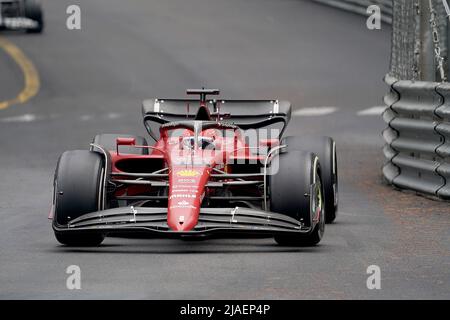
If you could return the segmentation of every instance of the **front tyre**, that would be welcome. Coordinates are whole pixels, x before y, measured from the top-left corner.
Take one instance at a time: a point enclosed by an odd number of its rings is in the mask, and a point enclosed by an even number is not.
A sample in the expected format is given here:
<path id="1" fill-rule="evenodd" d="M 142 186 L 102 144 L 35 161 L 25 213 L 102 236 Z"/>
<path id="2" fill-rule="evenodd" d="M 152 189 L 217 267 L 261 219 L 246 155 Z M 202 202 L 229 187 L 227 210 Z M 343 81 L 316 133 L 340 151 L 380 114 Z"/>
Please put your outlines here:
<path id="1" fill-rule="evenodd" d="M 324 197 L 323 188 L 320 171 L 320 165 L 318 157 L 313 153 L 293 150 L 278 155 L 279 164 L 277 172 L 269 177 L 270 199 L 270 205 L 271 211 L 287 215 L 302 222 L 304 226 L 314 228 L 309 234 L 279 235 L 275 236 L 275 240 L 279 245 L 300 246 L 313 246 L 319 243 L 323 236 L 325 228 L 324 205 Z"/>
<path id="2" fill-rule="evenodd" d="M 337 162 L 336 143 L 332 138 L 323 136 L 287 136 L 280 143 L 287 146 L 288 150 L 299 150 L 316 154 L 319 158 L 321 166 L 321 176 L 324 190 L 325 202 L 325 219 L 326 223 L 330 223 L 334 222 L 337 216 L 338 206 L 338 173 Z"/>
<path id="3" fill-rule="evenodd" d="M 30 33 L 42 33 L 42 32 L 44 28 L 44 23 L 42 7 L 40 3 L 36 0 L 24 0 L 24 9 L 25 17 L 30 19 L 36 22 L 37 24 L 36 28 L 28 29 L 27 32 Z"/>
<path id="4" fill-rule="evenodd" d="M 294 236 L 285 236 L 281 235 L 279 236 L 275 236 L 275 240 L 279 245 L 284 246 L 300 246 L 304 247 L 315 246 L 320 242 L 323 237 L 325 229 L 325 217 L 323 208 L 324 204 L 323 199 L 323 187 L 320 181 L 316 188 L 314 197 L 316 198 L 316 201 L 320 203 L 320 208 L 316 219 L 320 219 L 316 225 L 311 233 L 306 235 L 301 234 Z M 320 179 L 319 175 L 317 178 Z"/>
<path id="5" fill-rule="evenodd" d="M 55 174 L 54 187 L 54 212 L 53 225 L 58 228 L 65 227 L 74 219 L 88 213 L 100 210 L 103 206 L 103 180 L 105 172 L 103 156 L 98 153 L 83 150 L 65 151 L 59 159 Z M 99 246 L 104 239 L 104 234 L 96 232 L 90 233 L 69 233 L 58 231 L 54 227 L 56 239 L 62 244 L 69 246 Z"/>

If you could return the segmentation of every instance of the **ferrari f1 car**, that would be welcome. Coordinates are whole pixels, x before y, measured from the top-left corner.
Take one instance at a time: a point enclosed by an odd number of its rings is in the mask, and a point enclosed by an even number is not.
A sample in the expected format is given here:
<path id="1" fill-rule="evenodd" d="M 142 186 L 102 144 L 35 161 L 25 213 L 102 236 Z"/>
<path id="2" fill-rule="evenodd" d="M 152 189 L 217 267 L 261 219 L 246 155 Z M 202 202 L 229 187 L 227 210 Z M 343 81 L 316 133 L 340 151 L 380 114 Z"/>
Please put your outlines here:
<path id="1" fill-rule="evenodd" d="M 65 151 L 59 158 L 54 178 L 53 204 L 50 216 L 56 238 L 60 243 L 70 246 L 98 246 L 107 235 L 132 236 L 146 234 L 151 236 L 184 238 L 271 236 L 281 245 L 310 246 L 318 244 L 323 236 L 326 222 L 331 222 L 336 218 L 338 191 L 336 144 L 330 137 L 282 137 L 291 115 L 291 104 L 286 101 L 207 100 L 207 95 L 217 95 L 220 91 L 209 89 L 187 90 L 188 94 L 200 95 L 200 99 L 158 99 L 145 101 L 142 108 L 144 124 L 154 143 L 149 144 L 144 137 L 121 134 L 103 134 L 95 136 L 88 150 Z"/>
<path id="2" fill-rule="evenodd" d="M 42 32 L 44 25 L 42 9 L 40 3 L 36 0 L 0 0 L 0 30 L 4 29 L 11 30 L 24 30 L 30 33 L 38 33 Z"/>

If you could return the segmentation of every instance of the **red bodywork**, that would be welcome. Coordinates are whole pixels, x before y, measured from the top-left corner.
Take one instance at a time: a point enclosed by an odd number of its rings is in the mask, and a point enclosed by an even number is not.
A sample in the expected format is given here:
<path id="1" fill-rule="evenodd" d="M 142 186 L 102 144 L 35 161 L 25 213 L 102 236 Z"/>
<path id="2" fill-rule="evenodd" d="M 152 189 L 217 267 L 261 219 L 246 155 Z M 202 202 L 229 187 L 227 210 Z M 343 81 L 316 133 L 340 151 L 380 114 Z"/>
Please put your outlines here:
<path id="1" fill-rule="evenodd" d="M 117 138 L 117 150 L 109 150 L 112 161 L 112 174 L 121 172 L 118 164 L 122 162 L 149 159 L 163 159 L 165 167 L 156 169 L 167 169 L 169 182 L 168 197 L 167 225 L 174 231 L 186 232 L 192 230 L 197 224 L 202 203 L 206 193 L 210 191 L 205 188 L 214 169 L 218 169 L 222 172 L 231 173 L 229 163 L 236 163 L 236 161 L 249 160 L 260 163 L 264 160 L 264 156 L 256 155 L 244 141 L 239 129 L 222 128 L 219 122 L 216 127 L 203 130 L 196 130 L 174 126 L 160 127 L 160 138 L 154 146 L 133 146 L 137 148 L 149 148 L 149 155 L 139 155 L 120 153 L 120 145 L 134 145 L 136 141 L 124 138 Z M 149 191 L 147 186 L 127 186 L 116 191 L 116 197 L 124 194 L 131 195 L 142 195 Z M 278 139 L 261 141 L 260 145 L 264 147 L 278 144 Z"/>

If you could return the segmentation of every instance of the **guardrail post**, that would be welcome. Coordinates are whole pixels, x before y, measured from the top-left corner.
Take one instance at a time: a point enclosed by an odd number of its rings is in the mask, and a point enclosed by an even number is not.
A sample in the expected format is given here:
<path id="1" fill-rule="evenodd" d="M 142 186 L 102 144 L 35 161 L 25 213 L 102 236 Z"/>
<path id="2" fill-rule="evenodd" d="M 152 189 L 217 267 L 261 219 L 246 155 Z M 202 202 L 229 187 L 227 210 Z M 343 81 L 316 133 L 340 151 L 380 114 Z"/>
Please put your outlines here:
<path id="1" fill-rule="evenodd" d="M 430 17 L 429 3 L 428 0 L 419 0 L 420 19 L 419 37 L 421 45 L 421 50 L 419 58 L 419 62 L 420 74 L 421 75 L 420 80 L 425 81 L 435 81 L 435 72 L 434 61 L 433 44 L 431 36 Z"/>

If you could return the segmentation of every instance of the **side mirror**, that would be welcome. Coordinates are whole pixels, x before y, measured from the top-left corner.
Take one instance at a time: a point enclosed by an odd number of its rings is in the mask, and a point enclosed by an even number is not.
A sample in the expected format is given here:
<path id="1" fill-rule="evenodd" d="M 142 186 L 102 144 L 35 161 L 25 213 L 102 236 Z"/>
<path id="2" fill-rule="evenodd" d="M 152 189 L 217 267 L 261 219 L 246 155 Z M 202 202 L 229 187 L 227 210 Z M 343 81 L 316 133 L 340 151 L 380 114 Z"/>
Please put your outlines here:
<path id="1" fill-rule="evenodd" d="M 128 138 L 118 137 L 116 140 L 116 150 L 117 156 L 119 153 L 119 146 L 135 146 L 136 144 L 136 139 L 134 138 Z"/>

